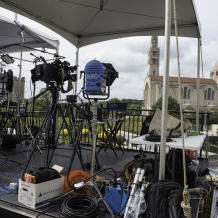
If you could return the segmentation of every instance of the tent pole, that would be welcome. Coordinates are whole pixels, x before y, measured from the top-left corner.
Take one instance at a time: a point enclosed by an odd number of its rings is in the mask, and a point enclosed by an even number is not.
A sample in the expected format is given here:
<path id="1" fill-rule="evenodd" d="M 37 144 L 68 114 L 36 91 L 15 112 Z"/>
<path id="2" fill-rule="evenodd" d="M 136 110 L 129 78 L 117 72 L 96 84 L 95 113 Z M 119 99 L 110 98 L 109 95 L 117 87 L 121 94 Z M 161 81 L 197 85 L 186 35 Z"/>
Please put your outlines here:
<path id="1" fill-rule="evenodd" d="M 166 149 L 166 132 L 167 124 L 168 104 L 168 97 L 169 69 L 170 48 L 170 44 L 171 26 L 171 0 L 166 0 L 165 3 L 165 39 L 164 58 L 164 68 L 163 85 L 162 104 L 162 112 L 161 131 L 161 135 L 160 154 L 160 161 L 159 176 L 159 180 L 164 180 L 165 178 L 165 169 Z"/>
<path id="2" fill-rule="evenodd" d="M 23 48 L 24 37 L 23 36 L 23 30 L 20 31 L 21 42 L 21 46 L 20 61 L 19 76 L 19 83 L 18 90 L 18 94 L 17 98 L 20 103 L 21 101 L 21 95 L 22 97 L 21 90 L 21 81 L 22 67 L 22 62 Z M 19 108 L 18 109 L 19 111 Z"/>
<path id="3" fill-rule="evenodd" d="M 18 17 L 17 13 L 14 13 L 14 21 L 18 22 Z"/>
<path id="4" fill-rule="evenodd" d="M 22 96 L 21 89 L 21 79 L 22 67 L 22 63 L 23 47 L 24 38 L 23 35 L 23 29 L 21 26 L 21 31 L 19 33 L 21 40 L 21 45 L 20 60 L 19 71 L 19 75 L 18 92 L 16 96 L 17 98 L 17 113 L 16 130 L 16 136 L 18 137 L 20 130 L 20 108 Z"/>
<path id="5" fill-rule="evenodd" d="M 75 66 L 79 65 L 78 64 L 79 58 L 79 39 L 77 39 L 77 46 L 76 55 Z M 77 93 L 77 81 L 75 82 L 74 95 L 78 94 Z M 77 79 L 78 81 L 78 66 L 76 71 Z"/>
<path id="6" fill-rule="evenodd" d="M 78 64 L 79 56 L 79 39 L 77 39 L 77 46 L 76 55 L 75 66 L 79 65 Z M 77 82 L 76 80 L 73 92 L 73 95 L 77 96 Z M 77 113 L 76 113 L 77 111 L 76 107 L 74 107 L 73 112 L 75 118 L 77 117 Z M 73 132 L 73 136 L 74 140 L 76 138 L 76 134 L 74 130 Z M 78 66 L 76 70 L 77 79 L 78 81 Z"/>
<path id="7" fill-rule="evenodd" d="M 59 55 L 60 42 L 58 39 L 58 44 L 56 48 L 56 54 Z"/>
<path id="8" fill-rule="evenodd" d="M 199 103 L 200 95 L 199 91 L 200 87 L 200 51 L 201 41 L 199 37 L 198 40 L 198 55 L 197 59 L 198 57 L 197 62 L 197 86 L 196 101 L 196 129 L 198 132 L 199 128 Z M 204 96 L 204 93 L 203 94 Z"/>

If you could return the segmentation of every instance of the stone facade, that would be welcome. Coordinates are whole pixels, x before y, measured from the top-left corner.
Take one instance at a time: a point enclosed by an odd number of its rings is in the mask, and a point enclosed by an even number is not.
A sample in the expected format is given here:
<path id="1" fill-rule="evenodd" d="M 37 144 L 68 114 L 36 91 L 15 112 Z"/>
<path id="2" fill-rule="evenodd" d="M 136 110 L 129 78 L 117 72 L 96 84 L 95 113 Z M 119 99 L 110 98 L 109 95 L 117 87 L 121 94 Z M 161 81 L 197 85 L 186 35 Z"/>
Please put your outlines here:
<path id="1" fill-rule="evenodd" d="M 148 52 L 148 64 L 150 75 L 159 75 L 159 59 L 160 49 L 158 47 L 158 37 L 156 36 L 152 36 L 151 39 L 151 46 Z"/>
<path id="2" fill-rule="evenodd" d="M 155 66 L 153 66 L 151 59 L 151 55 L 153 50 L 159 54 L 159 47 L 157 50 L 157 39 L 155 42 L 156 37 L 151 37 L 151 46 L 148 55 L 148 63 L 149 65 L 147 75 L 145 81 L 143 93 L 143 97 L 144 103 L 143 109 L 151 109 L 151 106 L 156 103 L 157 100 L 162 96 L 163 88 L 163 76 L 159 76 L 159 55 L 158 56 L 158 60 L 155 61 Z M 200 84 L 199 95 L 200 97 L 199 102 L 200 110 L 214 111 L 218 110 L 218 61 L 217 61 L 214 67 L 210 73 L 210 78 L 200 79 Z M 197 94 L 197 78 L 181 77 L 181 92 L 182 106 L 184 110 L 196 110 L 197 100 L 196 98 Z M 179 94 L 179 90 L 178 77 L 169 77 L 169 90 L 168 95 L 174 97 L 179 103 L 180 101 Z"/>
<path id="3" fill-rule="evenodd" d="M 9 99 L 8 100 L 13 102 L 17 102 L 17 97 L 18 97 L 17 95 L 19 91 L 19 78 L 15 76 L 13 78 L 13 88 L 12 92 L 9 92 L 5 91 L 5 93 L 2 97 L 2 89 L 1 92 L 0 100 L 5 100 Z M 20 90 L 21 94 L 21 102 L 24 102 L 25 85 L 25 79 L 23 76 L 21 79 L 21 86 Z M 2 83 L 0 83 L 0 88 L 2 88 Z"/>

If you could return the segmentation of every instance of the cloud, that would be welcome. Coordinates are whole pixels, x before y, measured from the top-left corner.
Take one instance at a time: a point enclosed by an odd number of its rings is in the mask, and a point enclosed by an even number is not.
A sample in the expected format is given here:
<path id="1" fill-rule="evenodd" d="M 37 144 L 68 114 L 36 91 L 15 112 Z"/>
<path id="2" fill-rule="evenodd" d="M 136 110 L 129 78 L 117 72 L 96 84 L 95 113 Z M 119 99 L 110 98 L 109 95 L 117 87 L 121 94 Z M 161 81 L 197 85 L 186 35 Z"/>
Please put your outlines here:
<path id="1" fill-rule="evenodd" d="M 110 95 L 111 98 L 133 98 L 142 99 L 144 81 L 147 74 L 148 64 L 148 52 L 150 45 L 150 37 L 132 37 L 130 38 L 124 38 L 98 43 L 81 48 L 79 52 L 79 71 L 83 71 L 87 63 L 92 60 L 96 59 L 104 63 L 111 63 L 119 73 L 119 78 L 115 80 L 110 89 L 111 94 Z M 210 70 L 212 69 L 218 58 L 217 52 L 218 50 L 218 26 L 216 25 L 218 22 L 218 15 L 216 11 L 218 7 L 218 3 L 217 0 L 209 0 L 205 1 L 201 0 L 195 0 L 195 2 L 202 28 L 202 57 L 203 75 L 208 78 Z M 179 52 L 181 76 L 190 77 L 196 77 L 197 73 L 197 62 L 198 40 L 189 38 L 179 37 Z M 60 55 L 65 56 L 67 61 L 74 65 L 76 56 L 75 57 L 76 48 L 57 34 L 26 18 L 18 16 L 18 20 L 28 25 L 31 23 L 34 28 L 40 28 L 40 30 L 60 39 Z M 178 76 L 176 42 L 175 37 L 171 37 L 170 60 L 170 76 Z M 30 79 L 31 75 L 30 70 L 34 67 L 34 63 L 23 62 L 22 75 L 26 77 L 25 94 L 26 99 L 30 97 Z M 159 37 L 160 57 L 160 75 L 163 75 L 164 67 L 164 37 Z M 15 75 L 19 75 L 19 61 L 16 61 L 14 65 L 9 65 L 7 69 L 13 69 Z M 36 95 L 40 89 L 47 85 L 42 82 L 36 82 Z M 77 86 L 77 92 L 80 91 L 83 86 L 83 79 L 78 79 Z M 0 8 L 0 12 L 13 18 L 13 13 L 12 13 Z M 23 57 L 29 60 L 33 60 L 33 57 L 29 53 L 25 53 Z M 36 55 L 44 55 L 46 59 L 51 59 L 53 56 L 36 53 Z M 15 55 L 19 57 L 19 53 Z M 201 78 L 202 76 L 202 68 L 201 70 Z"/>

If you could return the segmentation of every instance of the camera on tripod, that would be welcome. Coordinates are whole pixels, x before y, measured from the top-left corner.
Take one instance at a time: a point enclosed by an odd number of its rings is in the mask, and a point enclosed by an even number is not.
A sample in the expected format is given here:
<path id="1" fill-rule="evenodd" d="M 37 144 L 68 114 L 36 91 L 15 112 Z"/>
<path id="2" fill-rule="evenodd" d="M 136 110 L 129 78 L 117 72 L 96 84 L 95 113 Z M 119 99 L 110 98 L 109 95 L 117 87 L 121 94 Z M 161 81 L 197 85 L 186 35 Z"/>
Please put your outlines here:
<path id="1" fill-rule="evenodd" d="M 76 82 L 77 80 L 77 74 L 73 72 L 76 71 L 78 66 L 70 66 L 70 63 L 66 61 L 60 61 L 60 59 L 58 59 L 51 63 L 47 63 L 44 58 L 40 56 L 40 59 L 45 63 L 36 65 L 34 69 L 31 70 L 31 74 L 32 74 L 31 78 L 33 83 L 39 80 L 40 80 L 48 84 L 52 81 L 56 81 L 58 83 L 56 84 L 61 84 L 65 81 L 70 80 L 73 82 Z"/>

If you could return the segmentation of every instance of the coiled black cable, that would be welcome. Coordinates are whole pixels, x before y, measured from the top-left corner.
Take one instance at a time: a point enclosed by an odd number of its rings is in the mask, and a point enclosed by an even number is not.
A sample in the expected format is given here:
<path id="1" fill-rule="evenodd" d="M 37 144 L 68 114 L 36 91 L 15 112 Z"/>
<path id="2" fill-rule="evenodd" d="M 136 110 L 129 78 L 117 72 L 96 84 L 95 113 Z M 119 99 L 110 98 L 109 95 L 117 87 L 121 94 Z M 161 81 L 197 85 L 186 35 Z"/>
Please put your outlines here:
<path id="1" fill-rule="evenodd" d="M 99 209 L 99 205 L 97 199 L 94 197 L 90 195 L 77 195 L 79 196 L 74 196 L 71 198 L 66 199 L 58 209 L 57 213 L 59 218 L 96 218 L 98 214 Z"/>

